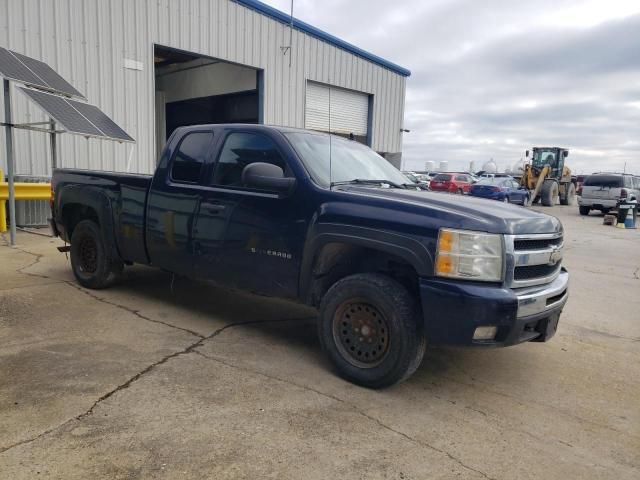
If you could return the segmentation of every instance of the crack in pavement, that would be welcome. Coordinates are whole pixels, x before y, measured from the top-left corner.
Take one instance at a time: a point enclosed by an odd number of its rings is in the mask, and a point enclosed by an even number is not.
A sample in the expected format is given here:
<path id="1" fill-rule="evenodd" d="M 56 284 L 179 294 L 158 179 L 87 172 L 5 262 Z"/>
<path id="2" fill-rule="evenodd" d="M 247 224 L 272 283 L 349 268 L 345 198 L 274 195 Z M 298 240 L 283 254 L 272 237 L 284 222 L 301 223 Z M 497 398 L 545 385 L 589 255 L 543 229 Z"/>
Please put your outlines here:
<path id="1" fill-rule="evenodd" d="M 140 313 L 140 311 L 115 302 L 111 301 L 99 296 L 69 280 L 63 280 L 42 274 L 38 274 L 25 271 L 39 263 L 44 256 L 43 254 L 34 253 L 17 247 L 14 247 L 19 251 L 36 257 L 34 261 L 29 264 L 19 268 L 16 272 L 33 277 L 42 278 L 56 281 L 58 283 L 63 283 L 102 303 L 116 307 L 134 315 L 142 319 L 150 322 L 160 324 L 175 329 L 180 330 L 202 339 L 204 336 L 192 330 L 148 317 Z"/>
<path id="2" fill-rule="evenodd" d="M 209 356 L 195 349 L 194 353 L 207 359 L 235 369 L 262 376 L 266 378 L 288 384 L 304 390 L 310 391 L 350 407 L 354 412 L 375 423 L 382 428 L 395 434 L 414 444 L 434 451 L 444 455 L 465 469 L 476 473 L 489 480 L 498 480 L 484 472 L 464 463 L 464 462 L 447 451 L 415 438 L 402 431 L 392 427 L 386 424 L 379 419 L 361 410 L 355 405 L 341 398 L 309 386 L 297 383 L 293 381 L 241 366 L 232 364 L 223 360 Z"/>
<path id="3" fill-rule="evenodd" d="M 155 368 L 179 356 L 194 353 L 196 348 L 203 345 L 208 340 L 214 338 L 226 330 L 230 328 L 247 325 L 291 321 L 302 321 L 310 318 L 289 318 L 287 319 L 265 320 L 260 320 L 231 323 L 217 329 L 209 335 L 200 338 L 195 342 L 180 350 L 167 355 L 146 367 L 131 377 L 126 381 L 101 396 L 85 411 L 65 421 L 34 436 L 14 443 L 4 447 L 0 447 L 0 454 L 19 446 L 31 443 L 57 430 L 74 421 L 80 421 L 93 413 L 97 406 L 117 393 L 128 388 L 134 383 Z"/>

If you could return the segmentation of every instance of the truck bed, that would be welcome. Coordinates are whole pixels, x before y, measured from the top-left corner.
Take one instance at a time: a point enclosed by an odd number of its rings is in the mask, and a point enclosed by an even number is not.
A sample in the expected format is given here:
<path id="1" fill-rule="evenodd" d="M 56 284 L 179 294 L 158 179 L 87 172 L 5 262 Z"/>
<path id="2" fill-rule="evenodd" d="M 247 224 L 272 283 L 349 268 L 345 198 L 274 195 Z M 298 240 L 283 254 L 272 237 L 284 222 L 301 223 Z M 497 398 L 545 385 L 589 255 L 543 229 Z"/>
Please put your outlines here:
<path id="1" fill-rule="evenodd" d="M 152 180 L 152 175 L 135 174 L 77 169 L 55 169 L 52 178 L 52 188 L 65 197 L 64 201 L 65 209 L 77 202 L 82 205 L 86 205 L 87 199 L 102 199 L 103 203 L 109 205 L 113 213 L 109 215 L 112 220 L 111 229 L 119 252 L 122 258 L 128 261 L 139 263 L 148 263 L 144 239 L 145 212 L 147 196 Z M 63 225 L 57 225 L 62 237 L 70 241 Z M 56 198 L 56 204 L 62 203 L 62 198 Z M 100 203 L 92 207 L 100 209 Z"/>

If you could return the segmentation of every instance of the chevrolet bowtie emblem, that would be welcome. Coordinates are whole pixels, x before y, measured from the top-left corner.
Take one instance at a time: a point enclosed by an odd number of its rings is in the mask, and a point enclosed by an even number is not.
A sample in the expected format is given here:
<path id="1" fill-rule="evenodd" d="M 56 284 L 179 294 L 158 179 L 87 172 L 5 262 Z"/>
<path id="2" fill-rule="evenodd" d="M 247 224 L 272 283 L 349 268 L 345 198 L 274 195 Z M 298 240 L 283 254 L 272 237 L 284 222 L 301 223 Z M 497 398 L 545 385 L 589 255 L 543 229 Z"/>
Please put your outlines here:
<path id="1" fill-rule="evenodd" d="M 562 260 L 562 252 L 561 250 L 556 248 L 550 253 L 549 258 L 548 264 L 551 265 L 555 265 Z"/>

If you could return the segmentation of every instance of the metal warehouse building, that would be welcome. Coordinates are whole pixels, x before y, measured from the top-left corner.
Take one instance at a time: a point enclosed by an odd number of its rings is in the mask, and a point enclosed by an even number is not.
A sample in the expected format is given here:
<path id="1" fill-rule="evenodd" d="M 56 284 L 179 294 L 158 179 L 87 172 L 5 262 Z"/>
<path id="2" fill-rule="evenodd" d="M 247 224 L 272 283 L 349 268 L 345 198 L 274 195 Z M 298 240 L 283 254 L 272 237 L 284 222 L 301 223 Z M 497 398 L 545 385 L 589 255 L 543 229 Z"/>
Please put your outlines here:
<path id="1" fill-rule="evenodd" d="M 58 166 L 149 173 L 153 172 L 159 150 L 175 127 L 188 124 L 235 122 L 274 124 L 328 131 L 355 136 L 398 166 L 400 161 L 406 78 L 411 72 L 341 40 L 262 3 L 250 0 L 0 0 L 0 45 L 48 63 L 129 133 L 137 143 L 119 143 L 62 134 L 58 141 Z M 50 176 L 49 135 L 17 129 L 15 136 L 16 175 Z M 17 91 L 13 95 L 14 123 L 48 121 L 44 113 Z M 2 147 L 0 168 L 7 169 Z"/>

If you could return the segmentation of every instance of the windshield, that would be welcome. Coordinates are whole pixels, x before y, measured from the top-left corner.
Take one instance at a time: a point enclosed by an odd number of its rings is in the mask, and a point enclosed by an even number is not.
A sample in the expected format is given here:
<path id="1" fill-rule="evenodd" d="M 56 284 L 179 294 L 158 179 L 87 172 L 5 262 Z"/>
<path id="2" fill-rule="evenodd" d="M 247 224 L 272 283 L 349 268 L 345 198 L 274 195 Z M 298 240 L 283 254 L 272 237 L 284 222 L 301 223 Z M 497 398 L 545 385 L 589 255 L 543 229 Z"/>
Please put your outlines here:
<path id="1" fill-rule="evenodd" d="M 532 166 L 541 168 L 546 165 L 555 166 L 556 164 L 556 152 L 552 149 L 542 149 L 534 151 L 533 155 Z"/>
<path id="2" fill-rule="evenodd" d="M 616 188 L 623 187 L 623 176 L 607 175 L 596 175 L 594 176 L 590 176 L 585 179 L 583 186 L 592 186 L 603 187 Z"/>
<path id="3" fill-rule="evenodd" d="M 340 137 L 304 132 L 283 133 L 291 143 L 314 181 L 322 186 L 329 187 L 331 183 L 340 182 L 346 182 L 358 179 L 363 180 L 385 180 L 400 185 L 409 183 L 407 178 L 389 162 L 369 148 L 352 140 L 347 140 Z"/>

